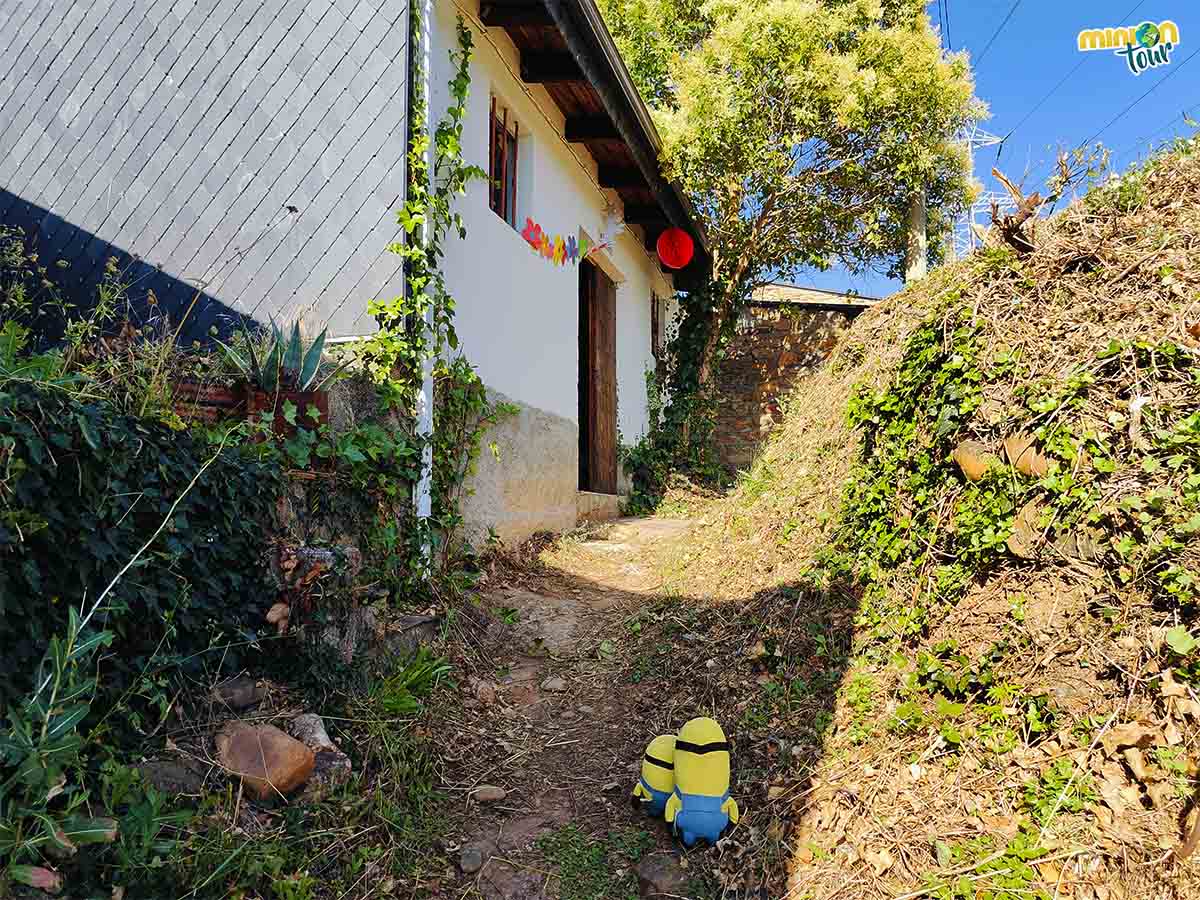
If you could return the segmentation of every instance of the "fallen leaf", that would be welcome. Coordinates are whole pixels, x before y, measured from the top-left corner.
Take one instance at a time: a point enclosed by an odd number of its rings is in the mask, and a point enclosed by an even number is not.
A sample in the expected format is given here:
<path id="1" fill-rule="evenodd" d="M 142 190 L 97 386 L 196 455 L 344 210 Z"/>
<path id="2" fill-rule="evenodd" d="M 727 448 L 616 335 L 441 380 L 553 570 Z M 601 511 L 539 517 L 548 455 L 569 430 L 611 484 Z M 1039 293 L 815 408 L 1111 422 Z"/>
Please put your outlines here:
<path id="1" fill-rule="evenodd" d="M 1164 809 L 1171 801 L 1175 794 L 1175 787 L 1167 781 L 1163 781 L 1156 784 L 1150 785 L 1147 789 L 1147 794 L 1156 809 Z"/>
<path id="2" fill-rule="evenodd" d="M 1117 750 L 1127 747 L 1134 747 L 1140 749 L 1146 748 L 1162 741 L 1161 735 L 1156 728 L 1146 723 L 1138 722 L 1130 722 L 1115 726 L 1105 733 L 1100 739 L 1107 755 L 1112 756 Z"/>
<path id="3" fill-rule="evenodd" d="M 1006 543 L 1009 551 L 1020 558 L 1029 559 L 1035 558 L 1037 554 L 1036 548 L 1042 537 L 1038 524 L 1041 517 L 1042 507 L 1036 500 L 1031 500 L 1021 509 L 1013 523 L 1013 530 Z"/>
<path id="4" fill-rule="evenodd" d="M 1188 698 L 1175 700 L 1175 710 L 1179 713 L 1193 718 L 1200 719 L 1200 702 Z"/>
<path id="5" fill-rule="evenodd" d="M 1175 681 L 1172 670 L 1167 669 L 1159 673 L 1161 681 L 1161 689 L 1163 698 L 1187 698 L 1189 695 L 1186 686 L 1182 685 Z"/>
<path id="6" fill-rule="evenodd" d="M 871 866 L 876 876 L 881 876 L 891 868 L 894 864 L 894 860 L 888 849 L 883 849 L 877 852 L 868 851 L 864 856 L 866 860 Z"/>
<path id="7" fill-rule="evenodd" d="M 1168 719 L 1163 731 L 1165 739 L 1168 745 L 1175 746 L 1183 742 L 1184 738 L 1178 727 L 1176 725 L 1173 719 Z"/>
<path id="8" fill-rule="evenodd" d="M 1148 775 L 1144 758 L 1140 750 L 1135 747 L 1130 747 L 1123 750 L 1123 755 L 1131 771 L 1140 782 L 1146 782 Z"/>

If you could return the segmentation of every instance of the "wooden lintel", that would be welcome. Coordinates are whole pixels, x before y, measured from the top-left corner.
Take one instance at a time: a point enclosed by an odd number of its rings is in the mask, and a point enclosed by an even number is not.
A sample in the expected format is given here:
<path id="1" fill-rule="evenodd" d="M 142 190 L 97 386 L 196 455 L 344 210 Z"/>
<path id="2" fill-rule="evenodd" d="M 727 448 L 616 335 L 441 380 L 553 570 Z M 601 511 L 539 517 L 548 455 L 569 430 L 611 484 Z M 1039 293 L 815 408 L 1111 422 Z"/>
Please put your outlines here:
<path id="1" fill-rule="evenodd" d="M 599 169 L 599 180 L 602 188 L 610 189 L 633 188 L 647 188 L 646 182 L 640 171 L 636 169 L 602 165 Z"/>
<path id="2" fill-rule="evenodd" d="M 657 226 L 658 230 L 666 226 L 667 218 L 659 207 L 652 205 L 637 205 L 625 204 L 624 209 L 624 221 L 629 224 L 647 226 L 648 231 L 650 226 Z"/>
<path id="3" fill-rule="evenodd" d="M 480 7 L 480 19 L 485 26 L 494 27 L 543 26 L 553 25 L 553 20 L 545 6 L 540 3 L 527 4 L 499 3 L 485 1 Z"/>
<path id="4" fill-rule="evenodd" d="M 542 52 L 522 52 L 521 57 L 521 79 L 527 83 L 547 83 L 580 82 L 585 80 L 580 68 L 572 56 L 568 53 Z"/>
<path id="5" fill-rule="evenodd" d="M 574 116 L 566 119 L 564 133 L 567 141 L 578 143 L 596 140 L 620 140 L 621 137 L 615 125 L 607 116 Z"/>

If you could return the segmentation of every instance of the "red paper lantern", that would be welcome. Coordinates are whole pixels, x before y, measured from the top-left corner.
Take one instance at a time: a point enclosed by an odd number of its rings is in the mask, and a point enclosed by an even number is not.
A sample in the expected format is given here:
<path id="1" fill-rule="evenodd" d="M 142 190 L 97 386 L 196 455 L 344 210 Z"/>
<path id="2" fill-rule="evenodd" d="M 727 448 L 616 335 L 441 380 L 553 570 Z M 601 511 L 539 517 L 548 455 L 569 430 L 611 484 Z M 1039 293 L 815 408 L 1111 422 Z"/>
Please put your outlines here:
<path id="1" fill-rule="evenodd" d="M 656 247 L 658 256 L 662 263 L 670 269 L 681 269 L 685 267 L 691 262 L 694 252 L 693 240 L 687 232 L 677 227 L 671 227 L 662 232 L 657 241 Z"/>

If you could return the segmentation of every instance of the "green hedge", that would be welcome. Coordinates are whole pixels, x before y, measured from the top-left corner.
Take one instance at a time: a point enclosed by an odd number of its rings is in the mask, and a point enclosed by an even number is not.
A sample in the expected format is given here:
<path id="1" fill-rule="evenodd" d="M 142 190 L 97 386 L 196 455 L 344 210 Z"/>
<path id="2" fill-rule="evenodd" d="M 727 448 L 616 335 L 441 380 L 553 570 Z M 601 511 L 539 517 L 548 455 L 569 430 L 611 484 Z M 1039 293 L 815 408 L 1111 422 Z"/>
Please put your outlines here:
<path id="1" fill-rule="evenodd" d="M 52 633 L 63 631 L 67 608 L 99 593 L 154 532 L 215 448 L 196 435 L 120 414 L 105 404 L 85 402 L 60 390 L 9 383 L 0 390 L 0 649 L 0 709 L 28 688 L 30 677 Z M 257 632 L 273 591 L 266 563 L 268 540 L 282 482 L 278 467 L 255 459 L 242 450 L 226 448 L 177 507 L 171 522 L 110 595 L 108 626 L 118 636 L 102 667 L 101 686 L 109 692 L 122 689 L 155 653 L 171 619 L 177 632 L 169 647 L 194 672 L 218 659 L 235 665 L 247 639 Z M 224 642 L 244 645 L 206 655 L 200 652 Z"/>

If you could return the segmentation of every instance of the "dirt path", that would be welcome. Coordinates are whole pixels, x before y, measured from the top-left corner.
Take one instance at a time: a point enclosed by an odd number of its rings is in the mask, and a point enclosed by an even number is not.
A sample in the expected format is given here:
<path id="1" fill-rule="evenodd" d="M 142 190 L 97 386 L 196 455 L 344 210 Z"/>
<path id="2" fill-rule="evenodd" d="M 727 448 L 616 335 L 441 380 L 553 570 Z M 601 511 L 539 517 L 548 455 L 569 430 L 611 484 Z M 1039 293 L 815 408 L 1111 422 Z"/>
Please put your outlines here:
<path id="1" fill-rule="evenodd" d="M 474 659 L 474 671 L 463 681 L 464 705 L 447 727 L 457 733 L 454 747 L 447 748 L 447 783 L 459 807 L 452 815 L 457 834 L 458 871 L 453 874 L 453 896 L 514 899 L 627 897 L 636 890 L 635 861 L 674 869 L 665 824 L 653 822 L 631 808 L 629 795 L 646 741 L 673 719 L 672 710 L 662 710 L 640 685 L 639 670 L 653 665 L 653 657 L 629 659 L 644 618 L 659 600 L 659 556 L 670 544 L 683 540 L 690 525 L 685 520 L 625 519 L 598 530 L 581 540 L 565 539 L 543 553 L 537 572 L 484 593 L 480 600 L 498 620 L 483 638 Z"/>

